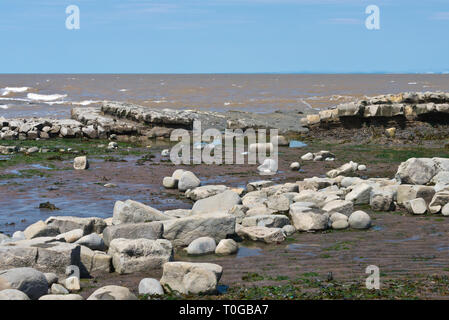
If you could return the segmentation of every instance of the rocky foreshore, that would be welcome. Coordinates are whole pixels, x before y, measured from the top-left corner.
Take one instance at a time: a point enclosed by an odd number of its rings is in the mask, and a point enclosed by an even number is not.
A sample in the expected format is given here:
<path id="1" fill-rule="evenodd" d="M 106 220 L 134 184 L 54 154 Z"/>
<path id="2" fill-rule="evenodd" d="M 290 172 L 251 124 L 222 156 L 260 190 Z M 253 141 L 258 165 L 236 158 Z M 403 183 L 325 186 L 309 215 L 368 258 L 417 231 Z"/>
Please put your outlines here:
<path id="1" fill-rule="evenodd" d="M 0 118 L 0 139 L 6 140 L 17 139 L 47 139 L 55 137 L 69 138 L 78 137 L 85 137 L 90 139 L 107 138 L 112 135 L 144 136 L 149 138 L 168 137 L 174 128 L 192 129 L 194 120 L 200 120 L 203 128 L 216 128 L 222 131 L 226 129 L 278 129 L 280 133 L 308 133 L 312 136 L 329 135 L 348 137 L 355 134 L 374 137 L 380 135 L 397 139 L 427 138 L 441 134 L 448 135 L 447 125 L 449 118 L 449 93 L 435 92 L 407 93 L 383 95 L 338 105 L 332 109 L 319 111 L 313 110 L 307 115 L 294 112 L 279 112 L 264 114 L 237 111 L 219 112 L 192 110 L 158 109 L 144 107 L 129 103 L 117 102 L 104 102 L 98 107 L 78 107 L 71 110 L 71 119 L 51 119 L 47 118 L 13 119 Z"/>
<path id="2" fill-rule="evenodd" d="M 100 288 L 89 296 L 89 300 L 114 299 L 138 299 L 134 292 L 142 296 L 152 296 L 176 293 L 181 295 L 196 294 L 215 294 L 222 274 L 225 270 L 218 264 L 174 261 L 174 253 L 181 251 L 190 256 L 207 255 L 232 255 L 238 252 L 241 240 L 273 244 L 281 243 L 295 233 L 321 232 L 329 229 L 338 232 L 349 228 L 359 233 L 372 227 L 372 219 L 366 211 L 357 209 L 358 206 L 368 206 L 372 211 L 387 212 L 402 208 L 412 215 L 434 214 L 449 215 L 449 158 L 411 158 L 400 165 L 394 177 L 376 178 L 361 178 L 352 176 L 353 172 L 367 170 L 366 165 L 350 162 L 328 171 L 325 177 L 311 177 L 292 183 L 275 183 L 271 180 L 250 181 L 245 188 L 232 188 L 225 185 L 215 185 L 203 184 L 192 171 L 178 169 L 170 176 L 171 184 L 164 183 L 164 187 L 176 189 L 194 202 L 192 208 L 162 211 L 132 200 L 116 202 L 111 217 L 106 219 L 94 217 L 84 218 L 65 216 L 53 216 L 28 226 L 25 230 L 16 232 L 11 237 L 0 234 L 0 270 L 0 299 L 80 300 L 80 280 L 94 273 L 116 273 L 122 275 L 159 270 L 163 271 L 161 279 L 143 278 L 137 289 L 114 285 Z M 326 151 L 322 151 L 302 158 L 306 161 L 334 159 L 339 156 Z"/>
<path id="3" fill-rule="evenodd" d="M 99 107 L 80 107 L 71 109 L 71 119 L 31 118 L 6 119 L 0 117 L 0 139 L 5 140 L 30 140 L 56 138 L 72 138 L 105 139 L 113 135 L 136 136 L 142 136 L 150 138 L 168 138 L 173 129 L 179 128 L 191 130 L 195 120 L 200 121 L 202 128 L 216 128 L 222 131 L 228 128 L 233 129 L 272 129 L 276 128 L 283 132 L 306 132 L 307 130 L 299 123 L 296 115 L 276 113 L 272 114 L 258 114 L 235 111 L 224 113 L 194 110 L 154 109 L 127 103 L 115 102 L 105 102 Z"/>
<path id="4" fill-rule="evenodd" d="M 336 132 L 343 137 L 362 135 L 376 138 L 380 136 L 405 140 L 416 139 L 446 138 L 449 134 L 448 126 L 449 114 L 449 93 L 439 92 L 418 92 L 414 93 L 407 93 L 383 95 L 359 100 L 353 102 L 341 104 L 332 109 L 320 111 L 316 114 L 309 115 L 300 121 L 311 130 L 311 134 L 326 136 Z"/>

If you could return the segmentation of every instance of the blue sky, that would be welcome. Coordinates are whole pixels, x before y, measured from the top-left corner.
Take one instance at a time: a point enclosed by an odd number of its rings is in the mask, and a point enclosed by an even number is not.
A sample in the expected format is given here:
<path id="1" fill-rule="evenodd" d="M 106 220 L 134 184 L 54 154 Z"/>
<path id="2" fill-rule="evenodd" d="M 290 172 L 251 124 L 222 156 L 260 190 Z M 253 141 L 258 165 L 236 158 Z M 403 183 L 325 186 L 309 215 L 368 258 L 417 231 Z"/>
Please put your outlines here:
<path id="1" fill-rule="evenodd" d="M 0 73 L 250 73 L 273 72 L 350 73 L 388 72 L 392 73 L 449 72 L 449 0 L 368 0 L 154 0 L 0 0 Z M 365 26 L 365 9 L 370 3 L 380 7 L 380 30 L 368 30 Z M 79 30 L 67 30 L 65 26 L 67 5 L 78 5 L 81 15 Z"/>

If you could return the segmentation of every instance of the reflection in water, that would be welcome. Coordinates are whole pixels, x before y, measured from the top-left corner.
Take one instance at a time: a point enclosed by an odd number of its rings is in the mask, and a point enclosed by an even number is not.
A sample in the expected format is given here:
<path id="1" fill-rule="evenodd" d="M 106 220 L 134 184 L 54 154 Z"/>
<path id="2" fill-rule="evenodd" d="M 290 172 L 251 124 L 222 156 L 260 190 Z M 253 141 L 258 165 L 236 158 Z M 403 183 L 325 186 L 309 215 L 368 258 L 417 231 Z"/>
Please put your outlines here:
<path id="1" fill-rule="evenodd" d="M 254 256 L 258 256 L 262 254 L 261 251 L 263 250 L 259 248 L 257 248 L 239 247 L 236 258 L 241 258 Z"/>
<path id="2" fill-rule="evenodd" d="M 414 236 L 409 238 L 403 239 L 397 239 L 393 240 L 387 239 L 389 240 L 384 240 L 385 242 L 392 243 L 398 243 L 411 241 L 415 241 L 420 239 L 421 237 L 417 235 Z"/>
<path id="3" fill-rule="evenodd" d="M 292 148 L 302 148 L 307 146 L 307 144 L 300 141 L 295 140 L 291 140 L 293 141 L 290 141 L 289 147 Z"/>

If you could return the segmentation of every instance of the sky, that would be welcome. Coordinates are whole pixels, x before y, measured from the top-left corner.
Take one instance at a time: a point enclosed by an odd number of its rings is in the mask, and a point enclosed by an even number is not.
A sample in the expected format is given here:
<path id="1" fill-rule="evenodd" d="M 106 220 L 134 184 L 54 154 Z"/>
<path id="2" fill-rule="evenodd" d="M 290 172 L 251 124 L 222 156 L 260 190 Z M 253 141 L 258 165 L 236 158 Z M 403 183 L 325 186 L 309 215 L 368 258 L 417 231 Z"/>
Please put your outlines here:
<path id="1" fill-rule="evenodd" d="M 0 73 L 449 73 L 449 0 L 205 0 L 0 0 Z M 66 7 L 74 4 L 80 9 L 80 29 L 72 30 L 66 29 Z M 368 5 L 377 5 L 380 11 L 380 30 L 366 29 L 365 22 L 369 15 L 364 11 Z"/>

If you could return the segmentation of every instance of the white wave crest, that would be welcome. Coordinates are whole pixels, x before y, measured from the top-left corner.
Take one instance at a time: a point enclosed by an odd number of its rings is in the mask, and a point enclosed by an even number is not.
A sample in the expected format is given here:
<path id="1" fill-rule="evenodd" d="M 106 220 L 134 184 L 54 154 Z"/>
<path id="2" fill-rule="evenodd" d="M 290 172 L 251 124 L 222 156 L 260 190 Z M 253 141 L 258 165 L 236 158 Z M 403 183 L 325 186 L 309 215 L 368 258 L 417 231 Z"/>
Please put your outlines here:
<path id="1" fill-rule="evenodd" d="M 65 94 L 55 94 L 47 95 L 41 94 L 29 93 L 27 96 L 29 99 L 37 101 L 53 101 L 67 97 L 67 95 Z"/>
<path id="2" fill-rule="evenodd" d="M 28 91 L 31 88 L 27 87 L 6 87 L 2 89 L 0 89 L 0 90 L 1 91 L 3 96 L 7 95 L 11 93 L 19 93 Z"/>

